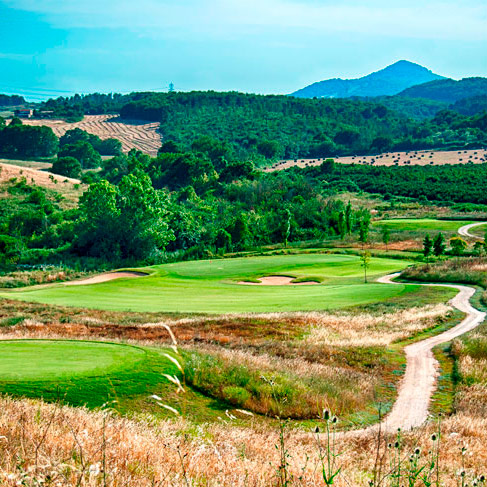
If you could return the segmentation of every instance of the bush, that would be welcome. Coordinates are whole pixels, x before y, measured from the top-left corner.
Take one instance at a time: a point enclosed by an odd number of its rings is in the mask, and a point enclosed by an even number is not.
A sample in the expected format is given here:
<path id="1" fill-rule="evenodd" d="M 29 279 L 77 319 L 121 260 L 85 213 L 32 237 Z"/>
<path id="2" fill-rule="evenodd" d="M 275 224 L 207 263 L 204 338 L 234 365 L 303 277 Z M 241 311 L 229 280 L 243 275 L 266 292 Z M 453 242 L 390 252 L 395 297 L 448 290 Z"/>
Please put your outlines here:
<path id="1" fill-rule="evenodd" d="M 72 178 L 77 178 L 81 175 L 82 167 L 80 163 L 76 158 L 69 156 L 65 157 L 60 157 L 53 163 L 52 170 L 53 173 Z"/>

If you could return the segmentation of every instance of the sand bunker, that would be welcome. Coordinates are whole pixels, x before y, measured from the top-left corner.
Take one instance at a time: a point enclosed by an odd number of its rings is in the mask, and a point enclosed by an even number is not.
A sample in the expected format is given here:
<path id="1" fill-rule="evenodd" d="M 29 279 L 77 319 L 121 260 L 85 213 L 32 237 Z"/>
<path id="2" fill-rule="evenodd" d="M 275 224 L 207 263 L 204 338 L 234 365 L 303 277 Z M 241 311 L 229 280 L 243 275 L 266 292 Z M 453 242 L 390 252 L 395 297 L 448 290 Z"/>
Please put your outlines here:
<path id="1" fill-rule="evenodd" d="M 297 285 L 315 285 L 320 283 L 313 281 L 292 282 L 295 278 L 287 276 L 267 276 L 258 279 L 259 282 L 238 281 L 238 284 L 249 285 L 253 285 L 262 286 L 260 285 L 269 286 Z"/>
<path id="2" fill-rule="evenodd" d="M 116 279 L 123 278 L 133 278 L 138 277 L 147 276 L 148 274 L 140 272 L 130 271 L 122 271 L 116 272 L 106 273 L 80 280 L 65 282 L 64 285 L 77 285 L 94 284 L 109 281 Z"/>

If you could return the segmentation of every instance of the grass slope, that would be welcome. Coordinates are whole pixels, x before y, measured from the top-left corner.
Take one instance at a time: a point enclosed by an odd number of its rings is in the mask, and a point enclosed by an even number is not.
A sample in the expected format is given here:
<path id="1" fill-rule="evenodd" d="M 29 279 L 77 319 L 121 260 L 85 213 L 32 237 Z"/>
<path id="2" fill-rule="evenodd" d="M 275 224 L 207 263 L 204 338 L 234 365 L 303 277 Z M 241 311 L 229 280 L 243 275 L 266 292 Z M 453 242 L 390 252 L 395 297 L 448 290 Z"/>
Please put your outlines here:
<path id="1" fill-rule="evenodd" d="M 284 256 L 263 256 L 259 257 L 183 262 L 150 267 L 143 270 L 152 272 L 150 276 L 133 279 L 121 279 L 92 285 L 66 286 L 60 284 L 39 288 L 26 288 L 0 293 L 0 297 L 59 305 L 122 311 L 213 313 L 291 311 L 303 311 L 339 308 L 381 301 L 417 290 L 415 285 L 390 285 L 373 283 L 363 284 L 363 271 L 359 257 L 352 255 L 318 254 L 299 254 Z M 313 279 L 321 281 L 321 285 L 305 286 L 249 286 L 237 284 L 241 280 L 251 280 L 266 275 L 286 275 L 301 279 Z M 372 278 L 402 269 L 411 263 L 405 261 L 381 258 L 372 258 L 368 275 Z"/>

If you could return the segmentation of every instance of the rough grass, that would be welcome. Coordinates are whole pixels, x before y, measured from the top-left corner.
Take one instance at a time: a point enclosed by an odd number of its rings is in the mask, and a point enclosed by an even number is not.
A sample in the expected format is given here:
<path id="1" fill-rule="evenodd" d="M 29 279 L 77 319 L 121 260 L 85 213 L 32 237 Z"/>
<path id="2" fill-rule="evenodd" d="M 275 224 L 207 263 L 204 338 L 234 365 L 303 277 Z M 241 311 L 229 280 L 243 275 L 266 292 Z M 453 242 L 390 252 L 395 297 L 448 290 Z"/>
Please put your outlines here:
<path id="1" fill-rule="evenodd" d="M 419 281 L 448 282 L 453 282 L 471 284 L 487 288 L 487 257 L 465 257 L 463 258 L 458 258 L 441 261 L 431 264 L 407 268 L 402 272 L 401 277 L 406 279 Z"/>
<path id="2" fill-rule="evenodd" d="M 48 283 L 59 282 L 77 279 L 83 277 L 85 277 L 93 273 L 75 271 L 67 267 L 53 266 L 47 266 L 47 267 L 40 269 L 9 272 L 4 274 L 0 273 L 0 288 L 13 288 L 24 287 Z"/>
<path id="3" fill-rule="evenodd" d="M 365 374 L 346 367 L 333 367 L 309 362 L 299 358 L 285 359 L 266 354 L 253 354 L 249 352 L 213 348 L 209 351 L 191 350 L 185 353 L 185 369 L 187 381 L 196 388 L 223 400 L 238 408 L 242 408 L 266 415 L 298 419 L 319 419 L 324 409 L 331 409 L 342 415 L 349 414 L 360 409 L 366 402 L 370 401 L 378 381 L 372 379 Z"/>
<path id="4" fill-rule="evenodd" d="M 241 428 L 224 414 L 221 423 L 204 424 L 196 427 L 185 419 L 153 421 L 151 417 L 142 415 L 132 419 L 120 418 L 103 411 L 93 412 L 80 408 L 59 407 L 28 400 L 16 400 L 0 398 L 0 471 L 2 485 L 13 487 L 17 485 L 41 485 L 40 479 L 47 485 L 87 487 L 97 485 L 150 487 L 155 485 L 169 487 L 196 485 L 231 487 L 239 486 L 267 487 L 279 484 L 280 452 L 278 431 L 267 427 Z M 484 473 L 487 462 L 487 419 L 459 414 L 443 420 L 440 457 L 441 487 L 454 487 L 458 486 L 462 457 L 468 481 L 474 473 Z M 340 454 L 337 465 L 342 469 L 334 484 L 338 487 L 353 486 L 368 487 L 377 453 L 377 440 L 373 436 L 351 436 L 337 438 L 336 447 Z M 315 438 L 310 434 L 300 434 L 287 430 L 283 437 L 290 478 L 289 486 L 312 487 L 323 485 L 318 449 Z M 405 463 L 413 450 L 418 447 L 426 454 L 432 447 L 431 434 L 437 429 L 433 423 L 419 431 L 405 434 L 403 448 Z M 379 453 L 387 456 L 389 451 L 382 442 Z M 459 453 L 463 444 L 467 444 L 467 454 L 463 456 Z M 386 438 L 385 443 L 395 440 Z"/>
<path id="5" fill-rule="evenodd" d="M 410 285 L 364 284 L 359 256 L 353 255 L 314 254 L 297 254 L 185 262 L 150 267 L 142 270 L 152 272 L 149 276 L 136 279 L 123 279 L 97 284 L 72 287 L 57 285 L 40 289 L 24 289 L 0 293 L 0 297 L 51 304 L 124 311 L 152 311 L 210 313 L 227 313 L 285 311 L 304 311 L 324 309 L 332 309 L 381 301 L 403 294 L 414 294 L 418 287 Z M 322 284 L 313 286 L 252 286 L 238 285 L 238 281 L 269 275 L 279 275 L 284 274 L 299 278 L 312 276 L 322 280 Z M 369 273 L 369 279 L 405 268 L 410 262 L 384 258 L 372 258 Z"/>

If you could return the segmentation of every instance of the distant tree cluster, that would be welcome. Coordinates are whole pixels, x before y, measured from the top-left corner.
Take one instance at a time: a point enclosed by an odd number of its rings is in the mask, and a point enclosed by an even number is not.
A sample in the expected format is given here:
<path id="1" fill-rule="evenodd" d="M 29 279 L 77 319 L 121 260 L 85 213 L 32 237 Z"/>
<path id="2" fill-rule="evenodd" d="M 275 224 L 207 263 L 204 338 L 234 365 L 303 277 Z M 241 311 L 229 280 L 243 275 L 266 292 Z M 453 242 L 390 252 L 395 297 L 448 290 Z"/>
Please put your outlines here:
<path id="1" fill-rule="evenodd" d="M 51 157 L 57 153 L 58 147 L 58 140 L 51 128 L 43 126 L 31 126 L 23 125 L 21 120 L 17 118 L 12 119 L 7 126 L 4 120 L 0 118 L 0 155 L 13 158 Z"/>

